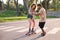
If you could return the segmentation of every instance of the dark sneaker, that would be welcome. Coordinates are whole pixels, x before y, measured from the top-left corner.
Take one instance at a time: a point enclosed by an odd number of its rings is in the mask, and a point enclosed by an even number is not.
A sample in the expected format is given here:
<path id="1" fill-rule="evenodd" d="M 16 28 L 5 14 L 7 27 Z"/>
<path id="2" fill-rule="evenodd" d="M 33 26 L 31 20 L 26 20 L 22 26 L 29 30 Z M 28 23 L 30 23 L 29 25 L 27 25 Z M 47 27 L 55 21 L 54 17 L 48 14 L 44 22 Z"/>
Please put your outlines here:
<path id="1" fill-rule="evenodd" d="M 31 33 L 31 29 L 29 27 L 29 32 L 25 34 L 27 35 L 30 35 Z"/>
<path id="2" fill-rule="evenodd" d="M 41 32 L 41 36 L 45 36 L 46 34 L 46 32 L 42 33 Z"/>
<path id="3" fill-rule="evenodd" d="M 26 35 L 31 35 L 32 33 L 33 32 L 30 32 L 26 33 Z"/>
<path id="4" fill-rule="evenodd" d="M 32 34 L 36 34 L 36 32 L 34 31 L 32 31 Z"/>

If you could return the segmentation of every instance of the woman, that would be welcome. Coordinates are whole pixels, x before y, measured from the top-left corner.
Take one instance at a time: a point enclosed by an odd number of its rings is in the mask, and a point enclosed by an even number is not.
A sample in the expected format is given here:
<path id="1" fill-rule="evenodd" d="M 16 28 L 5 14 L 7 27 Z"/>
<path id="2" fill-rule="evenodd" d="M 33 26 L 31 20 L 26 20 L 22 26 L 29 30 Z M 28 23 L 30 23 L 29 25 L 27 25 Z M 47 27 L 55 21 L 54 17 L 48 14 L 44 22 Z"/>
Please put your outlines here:
<path id="1" fill-rule="evenodd" d="M 28 15 L 29 27 L 29 32 L 25 35 L 35 34 L 34 30 L 35 24 L 34 17 L 33 19 L 33 14 L 35 10 L 36 6 L 35 4 L 32 4 L 29 10 L 27 11 L 29 12 Z"/>

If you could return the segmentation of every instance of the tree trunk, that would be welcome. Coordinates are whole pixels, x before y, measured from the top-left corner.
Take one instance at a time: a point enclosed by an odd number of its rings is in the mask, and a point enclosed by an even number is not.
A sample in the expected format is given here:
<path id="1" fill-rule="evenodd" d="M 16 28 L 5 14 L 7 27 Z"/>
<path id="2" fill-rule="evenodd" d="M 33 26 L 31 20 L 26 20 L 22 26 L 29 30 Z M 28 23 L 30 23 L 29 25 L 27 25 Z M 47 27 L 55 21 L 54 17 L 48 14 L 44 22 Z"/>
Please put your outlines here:
<path id="1" fill-rule="evenodd" d="M 2 9 L 4 9 L 4 1 L 2 0 Z"/>
<path id="2" fill-rule="evenodd" d="M 14 1 L 14 2 L 16 6 L 16 15 L 19 16 L 19 9 L 18 5 L 18 0 L 17 1 L 15 0 Z"/>
<path id="3" fill-rule="evenodd" d="M 9 4 L 10 0 L 7 0 L 7 7 L 9 10 Z"/>
<path id="4" fill-rule="evenodd" d="M 28 2 L 27 4 L 28 1 L 27 0 L 23 0 L 24 6 L 27 13 L 28 13 Z"/>
<path id="5" fill-rule="evenodd" d="M 0 1 L 0 10 L 2 10 L 2 4 L 1 0 Z"/>

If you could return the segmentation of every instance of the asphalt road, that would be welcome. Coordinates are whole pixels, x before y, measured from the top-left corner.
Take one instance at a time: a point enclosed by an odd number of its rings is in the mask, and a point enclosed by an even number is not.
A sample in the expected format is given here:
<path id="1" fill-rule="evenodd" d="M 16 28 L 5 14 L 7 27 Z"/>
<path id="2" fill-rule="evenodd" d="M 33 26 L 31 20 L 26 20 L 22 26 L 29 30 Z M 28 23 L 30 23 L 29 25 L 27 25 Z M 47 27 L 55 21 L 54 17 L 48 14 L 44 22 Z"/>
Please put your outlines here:
<path id="1" fill-rule="evenodd" d="M 32 36 L 28 36 L 24 35 L 28 32 L 28 21 L 26 20 L 18 21 L 14 22 L 10 22 L 0 23 L 0 40 L 60 40 L 60 18 L 54 18 L 50 19 L 47 19 L 46 21 L 45 28 L 44 28 L 47 34 L 43 37 L 41 35 L 41 31 L 38 25 L 39 20 L 35 20 L 36 26 L 35 24 L 35 29 L 37 34 L 31 35 Z"/>

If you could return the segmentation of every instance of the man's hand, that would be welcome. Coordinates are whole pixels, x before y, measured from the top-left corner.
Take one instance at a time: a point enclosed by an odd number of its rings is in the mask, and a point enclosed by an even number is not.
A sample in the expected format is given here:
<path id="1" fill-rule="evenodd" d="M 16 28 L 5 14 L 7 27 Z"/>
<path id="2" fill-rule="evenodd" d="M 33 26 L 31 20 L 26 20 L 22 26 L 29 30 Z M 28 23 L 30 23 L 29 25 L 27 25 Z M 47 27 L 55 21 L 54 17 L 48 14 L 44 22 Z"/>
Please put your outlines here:
<path id="1" fill-rule="evenodd" d="M 36 12 L 34 12 L 33 15 L 39 16 L 40 14 Z"/>

